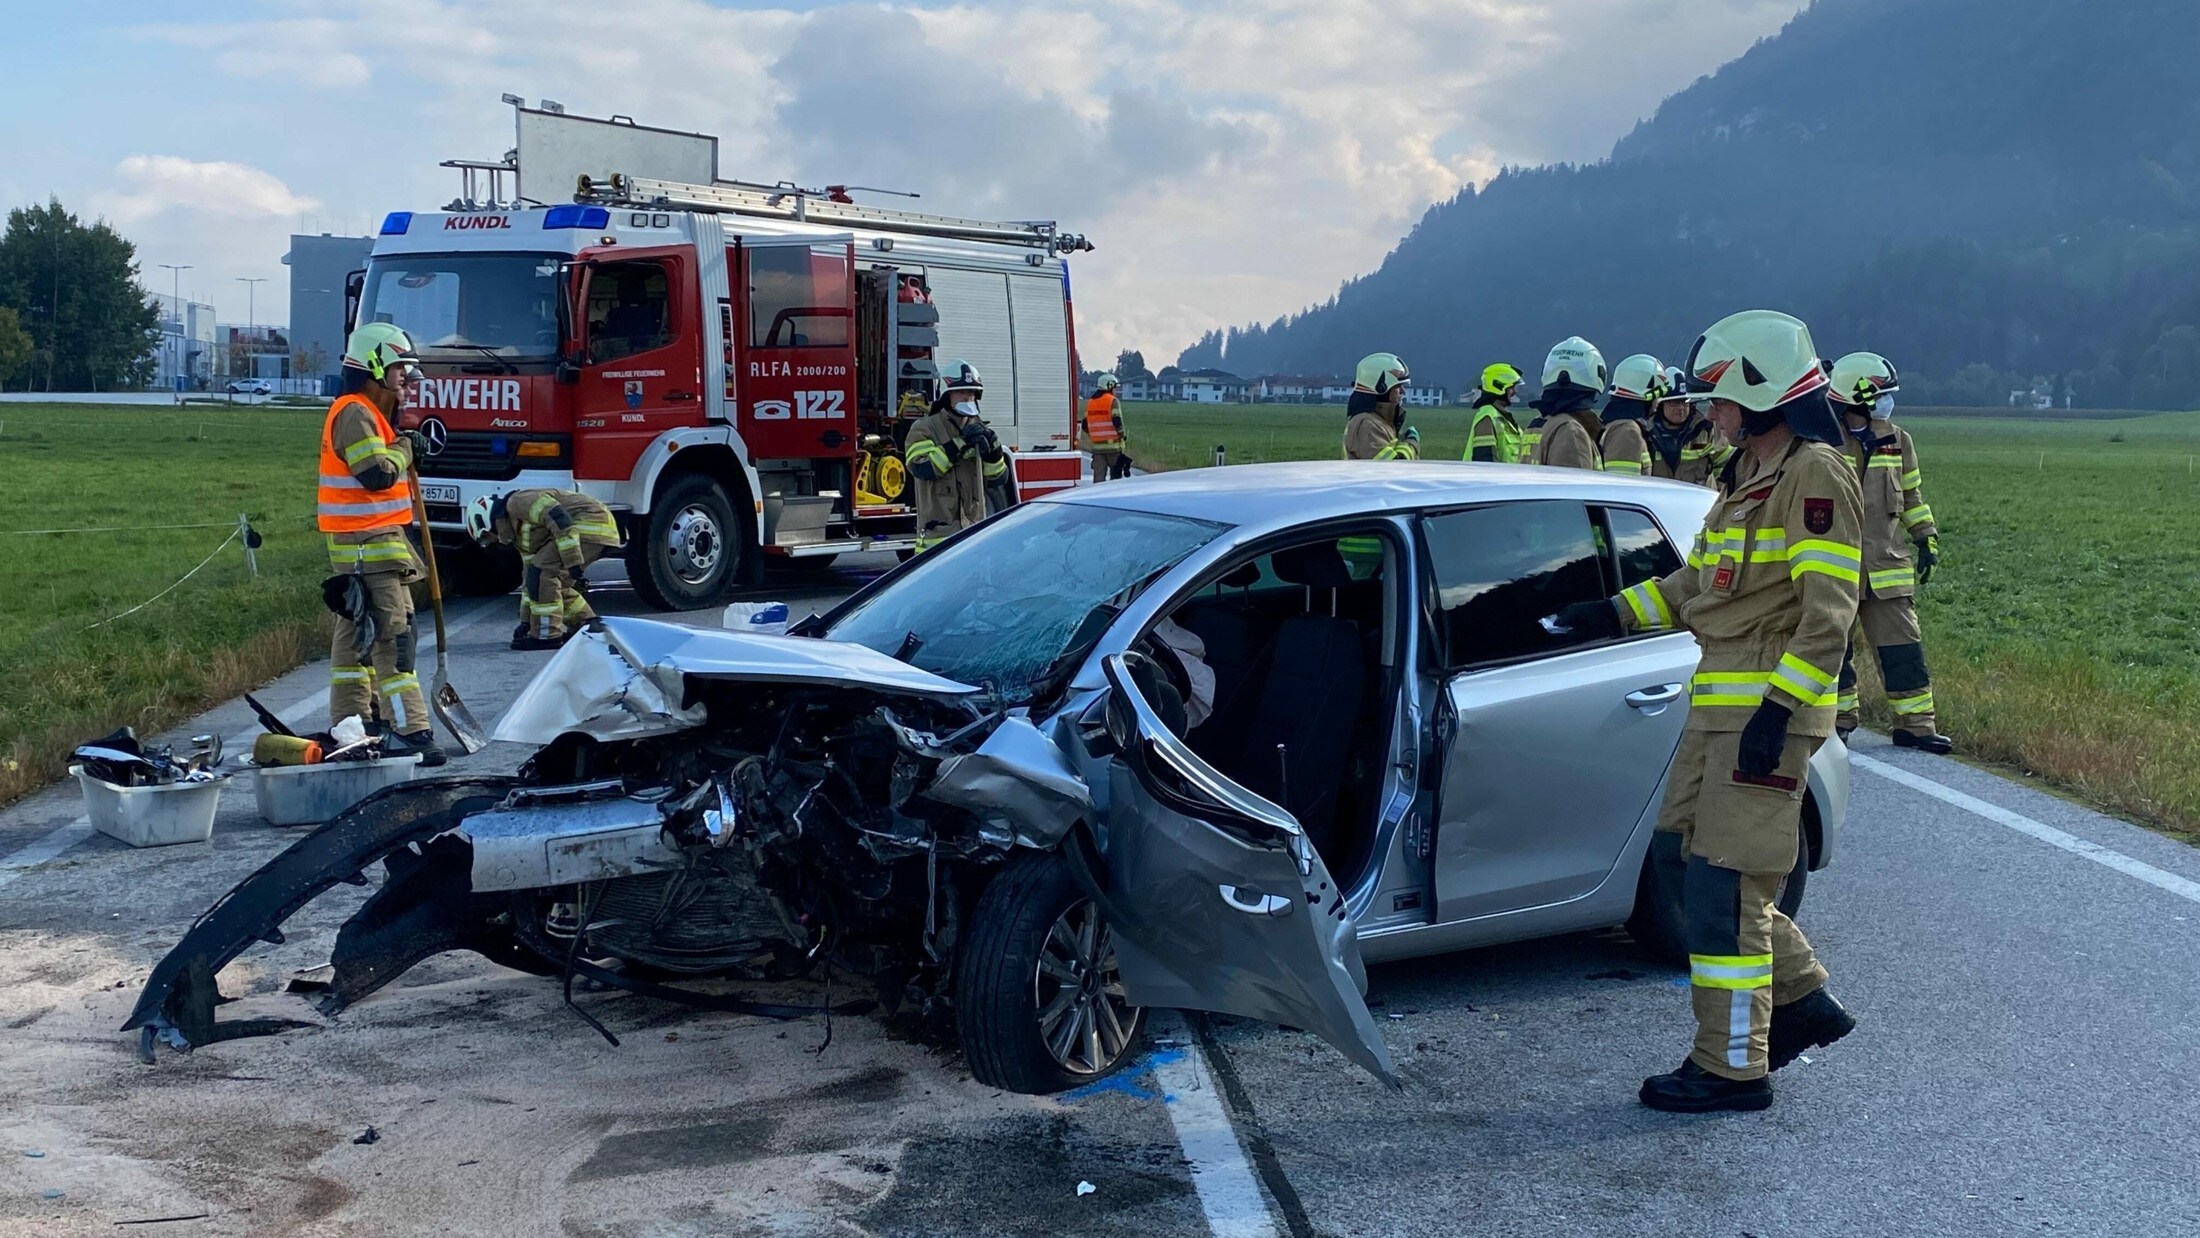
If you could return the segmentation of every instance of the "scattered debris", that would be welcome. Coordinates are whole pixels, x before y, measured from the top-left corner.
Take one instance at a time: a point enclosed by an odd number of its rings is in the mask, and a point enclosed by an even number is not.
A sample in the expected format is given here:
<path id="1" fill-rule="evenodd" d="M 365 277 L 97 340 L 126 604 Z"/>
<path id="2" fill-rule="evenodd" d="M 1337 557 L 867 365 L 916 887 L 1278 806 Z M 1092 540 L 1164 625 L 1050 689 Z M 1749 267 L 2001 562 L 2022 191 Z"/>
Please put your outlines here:
<path id="1" fill-rule="evenodd" d="M 1588 974 L 1585 979 L 1598 980 L 1637 981 L 1644 978 L 1647 973 L 1626 969 L 1614 969 Z"/>
<path id="2" fill-rule="evenodd" d="M 377 1143 L 380 1137 L 376 1128 L 370 1125 L 360 1135 L 355 1137 L 351 1142 L 356 1145 L 371 1145 Z"/>
<path id="3" fill-rule="evenodd" d="M 45 1151 L 38 1149 L 23 1149 L 23 1156 L 34 1159 L 42 1159 L 45 1155 Z"/>
<path id="4" fill-rule="evenodd" d="M 63 1190 L 55 1188 L 56 1189 L 48 1189 L 41 1192 L 41 1199 L 49 1201 L 62 1199 L 67 1193 Z"/>
<path id="5" fill-rule="evenodd" d="M 1097 1189 L 1095 1185 L 1088 1181 L 1080 1181 L 1077 1185 L 1076 1190 L 1076 1194 L 1079 1198 L 1095 1193 Z"/>
<path id="6" fill-rule="evenodd" d="M 215 770 L 221 759 L 222 745 L 218 736 L 206 735 L 193 737 L 193 751 L 179 759 L 170 746 L 147 750 L 139 742 L 132 727 L 124 726 L 107 736 L 81 744 L 71 755 L 71 760 L 81 766 L 87 775 L 117 787 L 133 788 L 214 781 L 223 776 Z"/>
<path id="7" fill-rule="evenodd" d="M 117 1227 L 190 1221 L 210 1218 L 211 1214 L 203 1212 L 196 1214 L 115 1221 Z"/>

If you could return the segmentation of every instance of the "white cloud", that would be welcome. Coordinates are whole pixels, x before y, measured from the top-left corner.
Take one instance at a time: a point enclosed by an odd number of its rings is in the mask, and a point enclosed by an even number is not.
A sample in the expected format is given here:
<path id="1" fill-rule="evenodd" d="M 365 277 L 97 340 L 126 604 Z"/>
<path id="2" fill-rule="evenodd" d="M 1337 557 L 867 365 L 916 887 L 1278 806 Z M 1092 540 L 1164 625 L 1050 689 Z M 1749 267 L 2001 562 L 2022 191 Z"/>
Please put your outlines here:
<path id="1" fill-rule="evenodd" d="M 1080 339 L 1093 360 L 1132 346 L 1161 357 L 1211 326 L 1271 318 L 1325 298 L 1344 279 L 1374 267 L 1427 206 L 1511 163 L 1595 159 L 1662 98 L 1779 27 L 1803 0 L 1113 0 L 907 0 L 794 9 L 727 8 L 701 0 L 624 0 L 614 9 L 523 0 L 268 0 L 274 20 L 149 28 L 142 34 L 209 53 L 215 68 L 244 83 L 286 74 L 333 98 L 371 82 L 378 113 L 411 153 L 400 184 L 342 177 L 289 178 L 361 217 L 440 202 L 454 189 L 436 159 L 500 154 L 512 141 L 499 91 L 559 99 L 573 111 L 720 134 L 722 173 L 749 179 L 856 183 L 922 190 L 927 210 L 1056 218 L 1100 245 L 1076 263 Z M 110 214 L 263 202 L 266 217 L 312 209 L 304 197 L 250 166 L 154 160 L 122 172 Z M 323 112 L 285 123 L 286 99 L 272 94 L 255 150 L 334 141 Z"/>
<path id="2" fill-rule="evenodd" d="M 186 211 L 233 219 L 290 217 L 319 208 L 319 200 L 294 193 L 284 182 L 266 171 L 244 164 L 224 161 L 198 162 L 176 156 L 132 154 L 116 165 L 117 188 L 94 199 L 100 212 L 120 224 L 133 224 L 168 211 Z"/>

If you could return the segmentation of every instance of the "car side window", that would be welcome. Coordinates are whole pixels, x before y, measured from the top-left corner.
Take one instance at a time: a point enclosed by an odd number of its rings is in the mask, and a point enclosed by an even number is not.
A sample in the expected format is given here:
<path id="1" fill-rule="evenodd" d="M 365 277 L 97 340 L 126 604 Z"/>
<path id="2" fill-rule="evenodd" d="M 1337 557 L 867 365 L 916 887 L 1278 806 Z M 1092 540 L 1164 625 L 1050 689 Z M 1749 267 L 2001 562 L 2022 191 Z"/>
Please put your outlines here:
<path id="1" fill-rule="evenodd" d="M 660 262 L 641 260 L 600 264 L 591 277 L 586 311 L 589 328 L 589 354 L 591 362 L 604 363 L 658 348 L 670 342 L 673 323 L 667 266 Z"/>
<path id="2" fill-rule="evenodd" d="M 1616 574 L 1615 592 L 1645 581 L 1661 578 L 1679 569 L 1683 559 L 1655 520 L 1648 513 L 1635 509 L 1614 507 L 1602 509 L 1612 566 Z"/>
<path id="3" fill-rule="evenodd" d="M 1457 670 L 1565 650 L 1586 643 L 1579 634 L 1553 635 L 1539 622 L 1572 602 L 1608 597 L 1599 547 L 1600 531 L 1585 504 L 1559 499 L 1498 504 L 1429 517 L 1422 522 L 1432 568 L 1439 645 L 1449 669 Z"/>

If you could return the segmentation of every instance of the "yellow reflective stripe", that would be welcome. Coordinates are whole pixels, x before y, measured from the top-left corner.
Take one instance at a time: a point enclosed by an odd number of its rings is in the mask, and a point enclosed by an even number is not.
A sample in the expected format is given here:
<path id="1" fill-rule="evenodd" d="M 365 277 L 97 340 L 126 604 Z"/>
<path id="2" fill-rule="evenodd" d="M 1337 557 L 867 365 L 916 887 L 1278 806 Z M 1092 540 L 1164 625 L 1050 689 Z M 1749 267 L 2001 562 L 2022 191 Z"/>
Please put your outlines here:
<path id="1" fill-rule="evenodd" d="M 562 605 L 561 601 L 538 602 L 530 599 L 525 604 L 530 614 L 538 616 L 555 615 L 561 613 Z"/>
<path id="2" fill-rule="evenodd" d="M 587 521 L 577 522 L 572 526 L 573 530 L 580 535 L 606 541 L 616 542 L 620 538 L 615 522 Z"/>
<path id="3" fill-rule="evenodd" d="M 1699 672 L 1691 677 L 1691 706 L 1735 706 L 1754 707 L 1762 702 L 1764 685 L 1770 681 L 1770 672 Z M 1755 691 L 1735 692 L 1734 688 L 1751 688 Z"/>
<path id="4" fill-rule="evenodd" d="M 1861 549 L 1854 545 L 1819 539 L 1807 539 L 1796 543 L 1789 551 L 1790 577 L 1797 580 L 1807 573 L 1818 572 L 1853 583 L 1861 583 Z"/>
<path id="5" fill-rule="evenodd" d="M 1855 690 L 1840 692 L 1837 697 L 1837 706 L 1842 713 L 1852 713 L 1858 711 L 1860 704 L 1860 696 Z"/>
<path id="6" fill-rule="evenodd" d="M 943 473 L 952 467 L 952 462 L 943 448 L 930 440 L 919 440 L 909 444 L 905 450 L 905 457 L 912 462 L 922 459 L 932 462 L 937 470 Z"/>
<path id="7" fill-rule="evenodd" d="M 402 673 L 393 676 L 383 683 L 381 691 L 383 696 L 393 696 L 405 690 L 418 688 L 417 673 Z"/>
<path id="8" fill-rule="evenodd" d="M 1888 703 L 1894 713 L 1906 715 L 1934 712 L 1933 693 L 1928 689 L 1917 693 L 1903 696 L 1888 695 Z"/>
<path id="9" fill-rule="evenodd" d="M 1006 473 L 1008 469 L 1008 460 L 1004 455 L 1000 460 L 992 462 L 981 462 L 983 475 L 988 480 L 995 479 Z"/>
<path id="10" fill-rule="evenodd" d="M 339 543 L 332 534 L 327 540 L 329 554 L 332 562 L 339 566 L 370 563 L 408 561 L 412 555 L 409 544 L 401 538 L 388 538 L 365 543 Z"/>
<path id="11" fill-rule="evenodd" d="M 556 496 L 545 493 L 536 500 L 523 519 L 532 523 L 539 523 L 545 521 L 550 510 L 558 506 Z"/>
<path id="12" fill-rule="evenodd" d="M 1906 528 L 1913 527 L 1919 524 L 1928 522 L 1933 519 L 1929 505 L 1921 504 L 1908 510 L 1903 513 L 1903 521 Z"/>
<path id="13" fill-rule="evenodd" d="M 1921 484 L 1921 472 L 1915 468 L 1903 473 L 1902 485 L 1905 490 L 1917 490 Z"/>
<path id="14" fill-rule="evenodd" d="M 1899 470 L 1902 466 L 1902 462 L 1899 456 L 1887 456 L 1873 455 L 1868 462 L 1869 467 Z"/>
<path id="15" fill-rule="evenodd" d="M 1876 590 L 1881 589 L 1914 586 L 1917 582 L 1914 568 L 1909 567 L 1893 568 L 1870 572 L 1868 577 L 1870 586 Z"/>
<path id="16" fill-rule="evenodd" d="M 1766 528 L 1758 531 L 1754 539 L 1750 542 L 1749 561 L 1760 563 L 1789 561 L 1789 547 L 1784 528 Z"/>
<path id="17" fill-rule="evenodd" d="M 1806 704 L 1817 704 L 1835 682 L 1835 676 L 1825 673 L 1793 654 L 1785 653 L 1771 677 L 1771 685 L 1779 687 Z"/>
<path id="18" fill-rule="evenodd" d="M 1634 615 L 1640 629 L 1655 630 L 1674 627 L 1672 611 L 1654 580 L 1642 582 L 1623 591 L 1621 595 Z"/>
<path id="19" fill-rule="evenodd" d="M 330 676 L 331 683 L 371 682 L 372 677 L 371 668 L 361 667 L 338 667 L 332 666 Z"/>

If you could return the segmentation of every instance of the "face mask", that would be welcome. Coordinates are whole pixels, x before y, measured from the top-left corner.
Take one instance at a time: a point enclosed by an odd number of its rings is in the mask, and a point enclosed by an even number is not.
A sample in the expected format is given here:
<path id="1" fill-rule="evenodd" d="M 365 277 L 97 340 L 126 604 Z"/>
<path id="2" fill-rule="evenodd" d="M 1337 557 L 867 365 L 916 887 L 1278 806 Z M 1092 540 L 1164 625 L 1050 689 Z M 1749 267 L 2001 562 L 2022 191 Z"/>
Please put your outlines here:
<path id="1" fill-rule="evenodd" d="M 1895 400 L 1893 394 L 1883 394 L 1878 397 L 1873 408 L 1873 416 L 1882 419 L 1890 419 L 1895 407 Z"/>
<path id="2" fill-rule="evenodd" d="M 979 413 L 979 406 L 973 401 L 964 400 L 953 403 L 952 408 L 958 415 L 966 417 L 977 417 Z"/>

